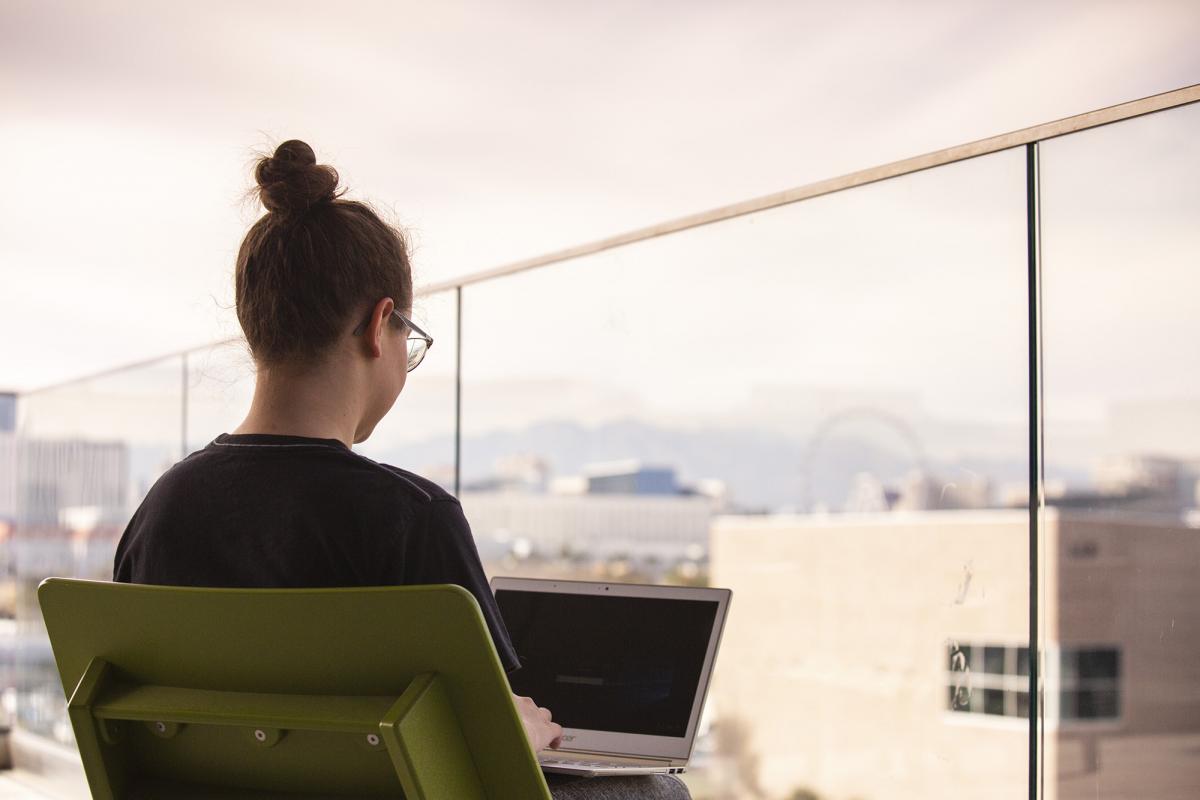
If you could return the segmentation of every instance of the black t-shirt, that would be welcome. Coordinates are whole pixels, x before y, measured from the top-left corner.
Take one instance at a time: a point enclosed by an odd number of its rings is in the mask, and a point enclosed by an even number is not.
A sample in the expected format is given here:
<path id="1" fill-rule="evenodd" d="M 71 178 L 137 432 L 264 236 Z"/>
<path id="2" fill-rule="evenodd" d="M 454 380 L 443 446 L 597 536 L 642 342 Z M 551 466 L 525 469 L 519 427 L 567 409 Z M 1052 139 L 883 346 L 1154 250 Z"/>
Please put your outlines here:
<path id="1" fill-rule="evenodd" d="M 459 584 L 476 596 L 505 669 L 517 669 L 518 661 L 486 579 L 470 529 L 458 500 L 428 479 L 356 454 L 340 441 L 290 436 L 225 434 L 173 466 L 153 486 L 127 526 L 116 551 L 114 581 L 185 586 L 283 588 L 375 586 L 445 583 Z"/>

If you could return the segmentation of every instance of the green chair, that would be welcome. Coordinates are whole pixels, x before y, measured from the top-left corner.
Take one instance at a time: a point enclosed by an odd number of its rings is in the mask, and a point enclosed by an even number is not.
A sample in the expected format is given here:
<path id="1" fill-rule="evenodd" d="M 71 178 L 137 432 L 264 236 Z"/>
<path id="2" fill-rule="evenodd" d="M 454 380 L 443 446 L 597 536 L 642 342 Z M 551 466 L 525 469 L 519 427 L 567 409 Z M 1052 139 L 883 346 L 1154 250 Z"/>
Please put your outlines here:
<path id="1" fill-rule="evenodd" d="M 295 590 L 162 587 L 51 578 L 40 586 L 38 595 L 68 702 L 69 713 L 93 798 L 406 798 L 410 800 L 550 800 L 548 788 L 525 736 L 506 679 L 476 600 L 457 586 Z"/>

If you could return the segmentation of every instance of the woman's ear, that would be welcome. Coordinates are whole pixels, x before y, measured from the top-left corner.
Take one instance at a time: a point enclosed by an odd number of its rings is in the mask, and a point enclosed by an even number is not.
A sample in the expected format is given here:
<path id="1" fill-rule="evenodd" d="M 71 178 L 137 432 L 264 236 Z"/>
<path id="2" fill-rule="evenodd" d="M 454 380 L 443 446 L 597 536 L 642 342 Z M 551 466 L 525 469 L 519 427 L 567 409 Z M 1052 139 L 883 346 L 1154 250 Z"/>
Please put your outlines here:
<path id="1" fill-rule="evenodd" d="M 394 300 L 386 297 L 379 300 L 375 305 L 363 334 L 363 341 L 370 356 L 379 359 L 382 355 L 382 338 L 395 307 Z"/>

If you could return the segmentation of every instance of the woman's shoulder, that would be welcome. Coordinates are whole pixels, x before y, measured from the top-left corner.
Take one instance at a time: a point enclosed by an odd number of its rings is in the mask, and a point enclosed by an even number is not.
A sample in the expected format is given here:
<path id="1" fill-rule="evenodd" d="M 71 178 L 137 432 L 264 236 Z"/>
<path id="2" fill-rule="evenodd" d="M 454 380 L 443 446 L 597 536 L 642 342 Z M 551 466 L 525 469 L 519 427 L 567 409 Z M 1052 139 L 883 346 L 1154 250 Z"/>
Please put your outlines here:
<path id="1" fill-rule="evenodd" d="M 457 499 L 450 493 L 436 482 L 416 473 L 381 461 L 377 461 L 347 448 L 338 455 L 343 459 L 345 464 L 360 472 L 360 477 L 369 477 L 381 484 L 378 488 L 390 490 L 386 494 L 399 498 L 424 504 L 445 501 L 457 504 Z"/>
<path id="2" fill-rule="evenodd" d="M 457 498 L 436 482 L 418 474 L 405 469 L 381 462 L 377 462 L 363 458 L 388 473 L 397 480 L 407 484 L 422 495 L 430 502 L 444 501 L 458 503 Z"/>

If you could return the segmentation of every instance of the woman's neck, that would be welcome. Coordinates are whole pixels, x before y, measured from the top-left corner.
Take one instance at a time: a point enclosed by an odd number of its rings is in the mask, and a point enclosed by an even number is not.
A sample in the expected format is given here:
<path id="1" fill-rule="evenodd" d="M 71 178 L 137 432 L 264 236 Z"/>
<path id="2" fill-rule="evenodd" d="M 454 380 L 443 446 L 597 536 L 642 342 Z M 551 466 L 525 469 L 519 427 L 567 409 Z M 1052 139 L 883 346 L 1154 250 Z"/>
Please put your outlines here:
<path id="1" fill-rule="evenodd" d="M 259 369 L 250 410 L 245 419 L 232 433 L 239 434 L 276 434 L 340 440 L 349 447 L 356 441 L 360 412 L 356 380 L 352 374 L 341 374 L 340 370 L 319 367 L 303 370 L 280 367 Z"/>

